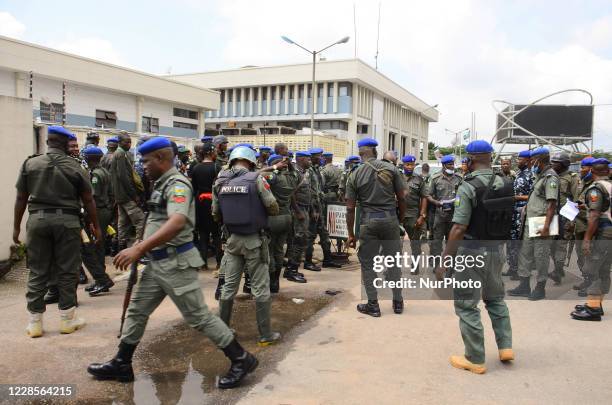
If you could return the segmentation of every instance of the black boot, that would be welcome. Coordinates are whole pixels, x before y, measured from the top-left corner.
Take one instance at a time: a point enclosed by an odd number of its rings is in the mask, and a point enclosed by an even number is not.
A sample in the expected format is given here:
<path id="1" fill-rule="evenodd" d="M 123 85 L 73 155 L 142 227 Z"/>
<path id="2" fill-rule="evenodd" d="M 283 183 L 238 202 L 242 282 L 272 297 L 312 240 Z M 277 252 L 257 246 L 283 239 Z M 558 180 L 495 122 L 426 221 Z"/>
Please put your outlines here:
<path id="1" fill-rule="evenodd" d="M 108 281 L 102 284 L 97 285 L 88 293 L 92 297 L 98 296 L 104 293 L 109 292 L 109 289 L 114 286 L 115 283 L 111 280 L 109 279 Z"/>
<path id="2" fill-rule="evenodd" d="M 89 286 L 85 287 L 85 291 L 88 292 L 89 292 L 96 288 L 98 285 L 95 281 L 93 284 L 92 282 Z"/>
<path id="3" fill-rule="evenodd" d="M 392 304 L 394 313 L 397 314 L 403 314 L 404 304 L 403 300 L 393 300 Z"/>
<path id="4" fill-rule="evenodd" d="M 225 283 L 224 275 L 219 275 L 217 287 L 216 288 L 214 298 L 215 296 L 215 300 L 219 300 L 221 296 L 222 288 Z"/>
<path id="5" fill-rule="evenodd" d="M 300 283 L 306 283 L 307 281 L 306 279 L 297 272 L 297 265 L 293 264 L 292 264 L 285 268 L 283 275 L 283 277 L 289 281 Z"/>
<path id="6" fill-rule="evenodd" d="M 234 339 L 228 346 L 222 349 L 225 355 L 230 359 L 231 363 L 230 369 L 228 371 L 225 375 L 219 378 L 217 385 L 219 389 L 228 389 L 237 387 L 245 376 L 249 373 L 255 370 L 258 365 L 258 360 L 250 353 L 244 350 L 240 344 Z"/>
<path id="7" fill-rule="evenodd" d="M 603 314 L 602 308 L 595 308 L 591 307 L 586 304 L 583 304 L 581 309 L 577 309 L 571 313 L 571 317 L 576 320 L 585 321 L 600 321 Z"/>
<path id="8" fill-rule="evenodd" d="M 134 376 L 132 366 L 132 357 L 137 345 L 131 345 L 121 342 L 119 345 L 119 350 L 116 356 L 111 360 L 105 363 L 93 363 L 88 366 L 87 371 L 97 379 L 102 380 L 116 380 L 120 382 L 129 382 L 134 381 Z"/>
<path id="9" fill-rule="evenodd" d="M 315 265 L 314 263 L 310 262 L 305 262 L 303 267 L 304 267 L 305 270 L 308 270 L 317 272 L 321 271 L 321 268 Z"/>
<path id="10" fill-rule="evenodd" d="M 58 303 L 59 301 L 59 292 L 57 286 L 52 286 L 54 287 L 49 287 L 44 297 L 44 300 L 45 304 L 51 304 Z"/>
<path id="11" fill-rule="evenodd" d="M 273 273 L 270 274 L 270 292 L 273 293 L 278 293 L 280 288 L 280 284 L 279 280 L 280 276 L 280 269 L 276 269 Z"/>
<path id="12" fill-rule="evenodd" d="M 575 310 L 577 311 L 581 311 L 584 310 L 587 305 L 585 304 L 579 304 L 575 306 Z M 603 307 L 604 306 L 600 304 L 601 306 L 599 307 L 600 313 L 601 311 L 601 316 L 604 316 L 605 314 Z"/>
<path id="13" fill-rule="evenodd" d="M 357 306 L 357 310 L 361 313 L 369 315 L 375 317 L 380 317 L 381 315 L 380 308 L 377 300 L 367 300 L 369 301 L 365 304 L 358 304 Z"/>
<path id="14" fill-rule="evenodd" d="M 529 280 L 530 282 L 530 277 L 521 277 L 521 279 L 519 285 L 515 288 L 507 291 L 510 296 L 529 297 L 531 293 L 530 285 Z"/>
<path id="15" fill-rule="evenodd" d="M 531 293 L 528 298 L 529 300 L 534 301 L 541 300 L 545 298 L 545 289 L 546 281 L 537 282 L 537 283 L 535 287 Z"/>
<path id="16" fill-rule="evenodd" d="M 79 279 L 78 283 L 81 284 L 87 284 L 88 282 L 88 278 L 83 268 L 81 267 L 80 266 Z"/>
<path id="17" fill-rule="evenodd" d="M 343 266 L 342 265 L 332 260 L 331 256 L 331 252 L 326 252 L 323 259 L 322 266 L 324 268 L 340 268 Z"/>
<path id="18" fill-rule="evenodd" d="M 243 293 L 251 295 L 251 279 L 249 275 L 245 272 L 244 279 L 245 279 L 243 287 Z"/>

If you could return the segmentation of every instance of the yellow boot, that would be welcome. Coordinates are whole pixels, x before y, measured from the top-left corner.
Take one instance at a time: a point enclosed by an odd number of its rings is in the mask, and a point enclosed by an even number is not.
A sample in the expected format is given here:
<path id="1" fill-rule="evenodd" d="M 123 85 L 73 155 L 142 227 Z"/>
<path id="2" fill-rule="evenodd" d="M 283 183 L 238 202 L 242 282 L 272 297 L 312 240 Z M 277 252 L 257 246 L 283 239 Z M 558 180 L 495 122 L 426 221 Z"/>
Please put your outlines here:
<path id="1" fill-rule="evenodd" d="M 42 319 L 43 313 L 30 313 L 30 320 L 26 329 L 27 334 L 32 338 L 41 337 L 43 334 L 42 323 Z"/>
<path id="2" fill-rule="evenodd" d="M 500 361 L 504 362 L 506 361 L 510 361 L 514 360 L 514 354 L 512 349 L 511 348 L 508 348 L 504 349 L 500 349 L 499 352 L 499 357 Z"/>
<path id="3" fill-rule="evenodd" d="M 486 368 L 484 364 L 475 364 L 471 362 L 463 356 L 450 356 L 450 364 L 454 367 L 460 369 L 464 369 L 472 372 L 478 374 L 483 374 L 486 372 Z"/>
<path id="4" fill-rule="evenodd" d="M 73 307 L 66 310 L 60 310 L 61 319 L 60 332 L 63 334 L 70 334 L 81 328 L 85 326 L 85 322 L 83 319 L 76 317 L 76 309 L 77 308 Z"/>

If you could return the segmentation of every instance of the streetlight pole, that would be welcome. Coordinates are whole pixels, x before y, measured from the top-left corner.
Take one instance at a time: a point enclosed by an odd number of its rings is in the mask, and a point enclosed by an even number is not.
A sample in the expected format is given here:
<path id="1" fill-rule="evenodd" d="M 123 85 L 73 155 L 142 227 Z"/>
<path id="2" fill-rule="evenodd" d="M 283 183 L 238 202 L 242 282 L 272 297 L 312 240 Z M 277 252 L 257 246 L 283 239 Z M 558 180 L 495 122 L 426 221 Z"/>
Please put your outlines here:
<path id="1" fill-rule="evenodd" d="M 340 44 L 347 43 L 351 37 L 347 36 L 337 41 L 318 51 L 312 51 L 297 43 L 285 36 L 280 37 L 286 42 L 297 46 L 309 53 L 312 54 L 312 67 L 311 102 L 311 115 L 310 122 L 311 141 L 310 143 L 312 148 L 314 145 L 314 132 L 315 90 L 316 82 L 315 78 L 316 60 L 316 55 L 326 50 L 335 45 Z M 307 88 L 305 92 L 307 98 L 308 95 Z"/>

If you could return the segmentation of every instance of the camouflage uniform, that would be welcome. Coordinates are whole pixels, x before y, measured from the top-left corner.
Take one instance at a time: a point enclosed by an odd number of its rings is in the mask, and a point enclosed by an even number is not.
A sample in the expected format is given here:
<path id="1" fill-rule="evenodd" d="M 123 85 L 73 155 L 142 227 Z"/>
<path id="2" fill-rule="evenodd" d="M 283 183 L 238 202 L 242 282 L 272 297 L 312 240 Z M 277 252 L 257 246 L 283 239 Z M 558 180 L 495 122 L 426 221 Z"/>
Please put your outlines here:
<path id="1" fill-rule="evenodd" d="M 512 219 L 513 223 L 511 231 L 511 242 L 508 246 L 507 257 L 510 273 L 514 273 L 518 271 L 518 256 L 520 248 L 521 232 L 521 214 L 523 207 L 527 205 L 527 201 L 516 201 Z M 525 196 L 530 194 L 533 187 L 533 174 L 529 167 L 526 167 L 519 171 L 514 182 L 514 190 L 515 196 Z"/>

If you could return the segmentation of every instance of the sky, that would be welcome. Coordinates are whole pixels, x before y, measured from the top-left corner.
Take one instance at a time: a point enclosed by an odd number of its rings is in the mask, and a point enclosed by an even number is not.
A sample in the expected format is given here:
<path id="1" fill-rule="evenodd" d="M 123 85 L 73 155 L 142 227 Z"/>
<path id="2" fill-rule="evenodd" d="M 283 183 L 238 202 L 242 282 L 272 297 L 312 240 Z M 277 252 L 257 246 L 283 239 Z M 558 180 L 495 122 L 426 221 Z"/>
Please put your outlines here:
<path id="1" fill-rule="evenodd" d="M 0 1 L 0 34 L 156 74 L 174 74 L 228 69 L 248 65 L 271 65 L 309 62 L 312 58 L 306 52 L 281 40 L 283 34 L 310 49 L 319 49 L 347 35 L 351 37 L 347 44 L 337 45 L 323 55 L 329 60 L 358 57 L 374 67 L 378 44 L 378 70 L 432 106 L 437 103 L 441 120 L 430 125 L 430 139 L 440 145 L 450 145 L 453 137 L 446 130 L 457 131 L 470 126 L 472 112 L 476 113 L 476 131 L 479 138 L 490 139 L 495 131 L 496 113 L 491 101 L 504 100 L 518 104 L 525 104 L 557 91 L 576 88 L 590 91 L 595 102 L 594 141 L 596 148 L 612 151 L 612 0 L 521 0 L 383 1 L 363 0 L 238 0 L 210 1 L 183 0 L 163 1 L 114 1 L 96 2 L 64 0 L 52 3 L 36 0 Z M 555 104 L 588 103 L 585 94 L 573 93 L 552 98 L 545 102 Z M 379 4 L 380 8 L 380 30 L 377 36 Z"/>

